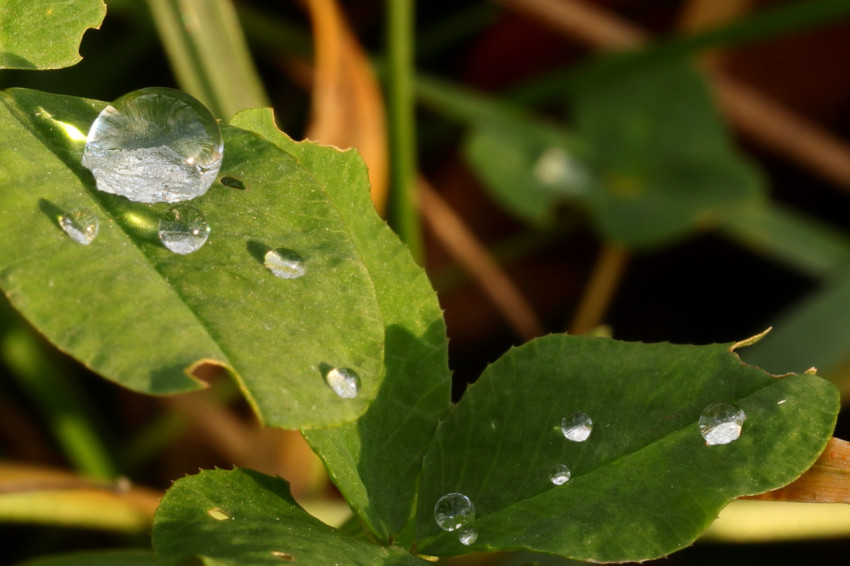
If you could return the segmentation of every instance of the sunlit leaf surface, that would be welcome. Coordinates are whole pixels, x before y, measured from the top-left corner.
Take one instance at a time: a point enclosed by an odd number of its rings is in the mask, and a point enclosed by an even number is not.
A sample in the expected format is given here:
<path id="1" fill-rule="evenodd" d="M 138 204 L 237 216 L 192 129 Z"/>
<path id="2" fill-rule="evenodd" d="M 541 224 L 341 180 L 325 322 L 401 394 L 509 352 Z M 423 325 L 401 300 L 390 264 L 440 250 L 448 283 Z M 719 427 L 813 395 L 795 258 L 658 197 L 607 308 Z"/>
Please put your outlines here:
<path id="1" fill-rule="evenodd" d="M 383 375 L 384 326 L 363 253 L 354 243 L 349 225 L 378 219 L 370 204 L 357 209 L 352 220 L 345 221 L 326 189 L 292 157 L 256 135 L 236 128 L 224 126 L 225 152 L 220 178 L 205 195 L 190 202 L 203 211 L 212 230 L 206 244 L 194 253 L 179 256 L 165 248 L 157 236 L 159 220 L 169 204 L 146 205 L 97 191 L 91 173 L 80 165 L 84 134 L 104 103 L 15 89 L 1 95 L 0 120 L 5 136 L 0 146 L 0 283 L 15 307 L 55 344 L 114 382 L 144 393 L 167 394 L 196 389 L 201 385 L 186 373 L 203 363 L 225 366 L 239 382 L 247 398 L 266 424 L 292 428 L 339 424 L 357 418 L 376 395 Z M 92 210 L 100 220 L 99 233 L 90 245 L 80 245 L 59 228 L 59 216 L 80 206 Z M 304 260 L 305 275 L 294 279 L 277 278 L 263 265 L 266 252 L 280 248 L 296 251 Z M 362 384 L 356 398 L 340 398 L 324 380 L 335 366 L 355 370 Z M 328 162 L 329 174 L 341 177 L 345 173 Z"/>

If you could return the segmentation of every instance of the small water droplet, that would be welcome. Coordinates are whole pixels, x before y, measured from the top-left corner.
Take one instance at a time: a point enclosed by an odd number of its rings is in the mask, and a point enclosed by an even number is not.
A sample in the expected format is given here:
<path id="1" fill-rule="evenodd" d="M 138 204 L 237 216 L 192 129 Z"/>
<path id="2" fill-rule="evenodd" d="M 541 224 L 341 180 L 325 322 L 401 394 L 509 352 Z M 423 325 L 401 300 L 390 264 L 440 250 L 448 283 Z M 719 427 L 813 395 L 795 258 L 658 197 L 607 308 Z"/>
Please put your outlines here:
<path id="1" fill-rule="evenodd" d="M 786 403 L 786 399 L 783 399 L 779 401 L 778 400 L 777 405 L 781 405 L 785 403 Z"/>
<path id="2" fill-rule="evenodd" d="M 207 513 L 209 516 L 216 520 L 222 521 L 232 519 L 230 515 L 221 509 L 216 507 L 208 510 Z"/>
<path id="3" fill-rule="evenodd" d="M 357 373 L 350 369 L 346 368 L 332 368 L 326 375 L 326 380 L 328 384 L 337 395 L 342 398 L 349 399 L 357 397 L 360 386 L 360 379 Z"/>
<path id="4" fill-rule="evenodd" d="M 569 440 L 576 442 L 583 442 L 587 440 L 591 433 L 593 424 L 589 416 L 585 412 L 577 411 L 562 420 L 561 429 L 564 436 Z"/>
<path id="5" fill-rule="evenodd" d="M 562 485 L 568 481 L 571 477 L 571 473 L 567 465 L 562 464 L 558 464 L 551 469 L 549 474 L 549 478 L 551 482 L 555 485 Z"/>
<path id="6" fill-rule="evenodd" d="M 269 250 L 264 257 L 264 265 L 274 276 L 284 279 L 295 279 L 304 275 L 306 271 L 303 258 L 295 251 L 283 248 L 279 248 L 274 250 Z"/>
<path id="7" fill-rule="evenodd" d="M 280 551 L 272 551 L 272 556 L 282 560 L 291 562 L 296 560 L 294 556 L 288 553 Z"/>
<path id="8" fill-rule="evenodd" d="M 81 244 L 86 245 L 90 244 L 98 234 L 99 224 L 97 217 L 92 211 L 86 208 L 78 208 L 63 214 L 59 217 L 59 222 L 60 226 L 65 233 L 75 241 Z"/>
<path id="9" fill-rule="evenodd" d="M 474 506 L 468 497 L 459 493 L 450 493 L 441 497 L 437 502 L 434 509 L 434 514 L 436 522 L 441 529 L 451 532 L 460 528 L 475 518 L 475 511 Z"/>
<path id="10" fill-rule="evenodd" d="M 463 529 L 459 531 L 459 542 L 465 546 L 469 546 L 473 544 L 477 541 L 478 537 L 478 533 L 476 529 L 472 527 L 468 527 Z"/>
<path id="11" fill-rule="evenodd" d="M 91 170 L 100 191 L 121 195 L 138 202 L 175 202 L 191 199 L 204 194 L 215 180 L 221 165 L 223 150 L 223 141 L 218 123 L 209 111 L 199 101 L 184 93 L 170 88 L 152 87 L 131 92 L 119 98 L 101 112 L 89 130 L 82 159 L 82 165 Z"/>
<path id="12" fill-rule="evenodd" d="M 164 246 L 172 252 L 183 255 L 191 253 L 201 248 L 206 242 L 210 232 L 210 228 L 202 211 L 196 207 L 186 204 L 180 204 L 170 207 L 160 220 L 158 235 Z"/>
<path id="13" fill-rule="evenodd" d="M 735 405 L 727 403 L 716 403 L 708 406 L 704 409 L 699 419 L 699 430 L 708 445 L 719 445 L 731 443 L 740 436 L 743 423 L 746 418 L 745 412 Z"/>

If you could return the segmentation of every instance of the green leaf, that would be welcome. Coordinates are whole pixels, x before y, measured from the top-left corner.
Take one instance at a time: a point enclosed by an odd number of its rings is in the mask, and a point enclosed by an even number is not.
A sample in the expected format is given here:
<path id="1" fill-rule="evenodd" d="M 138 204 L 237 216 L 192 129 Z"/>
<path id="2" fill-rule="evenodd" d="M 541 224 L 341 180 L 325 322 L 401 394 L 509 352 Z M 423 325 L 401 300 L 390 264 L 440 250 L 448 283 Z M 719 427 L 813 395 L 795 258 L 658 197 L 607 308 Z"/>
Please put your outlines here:
<path id="1" fill-rule="evenodd" d="M 158 219 L 168 204 L 145 205 L 96 191 L 91 173 L 81 167 L 82 135 L 104 103 L 15 89 L 1 96 L 0 121 L 6 138 L 0 145 L 0 284 L 18 310 L 57 346 L 115 382 L 143 393 L 168 394 L 199 388 L 199 383 L 185 373 L 206 362 L 228 368 L 265 424 L 291 428 L 339 424 L 357 418 L 376 395 L 382 378 L 384 330 L 372 280 L 342 216 L 343 212 L 329 198 L 325 190 L 294 158 L 250 132 L 224 126 L 225 156 L 221 174 L 228 184 L 242 184 L 244 191 L 219 183 L 191 203 L 202 208 L 213 230 L 205 247 L 184 257 L 167 251 L 156 237 Z M 57 214 L 83 205 L 100 216 L 100 233 L 90 246 L 79 245 L 64 234 L 57 225 Z M 282 246 L 303 255 L 308 272 L 302 278 L 285 280 L 274 277 L 262 264 L 265 251 Z M 356 399 L 341 399 L 325 384 L 324 375 L 331 367 L 354 368 L 363 384 Z M 376 216 L 372 207 L 355 209 L 358 217 Z M 326 163 L 330 176 L 344 176 L 338 165 Z"/>
<path id="2" fill-rule="evenodd" d="M 542 126 L 529 119 L 515 118 L 503 116 L 501 120 L 476 123 L 465 140 L 463 148 L 466 159 L 497 202 L 510 212 L 527 222 L 540 225 L 552 222 L 556 205 L 566 201 L 585 202 L 599 186 L 588 165 L 587 150 L 581 141 L 561 130 Z"/>
<path id="3" fill-rule="evenodd" d="M 713 104 L 707 87 L 699 74 L 680 62 L 635 70 L 601 78 L 576 94 L 574 109 L 577 130 L 594 150 L 596 170 L 604 190 L 594 192 L 591 202 L 597 228 L 608 237 L 631 247 L 656 246 L 687 235 L 707 213 L 721 213 L 724 207 L 733 207 L 759 196 L 761 181 L 755 170 L 736 154 Z"/>
<path id="4" fill-rule="evenodd" d="M 840 405 L 835 387 L 814 375 L 799 375 L 777 378 L 739 361 L 732 344 L 701 346 L 629 343 L 600 338 L 551 335 L 513 349 L 488 368 L 468 391 L 440 427 L 425 461 L 417 514 L 417 553 L 452 555 L 475 550 L 525 549 L 602 562 L 643 560 L 663 556 L 692 543 L 731 499 L 777 488 L 790 482 L 812 465 L 830 437 Z M 434 520 L 434 506 L 440 497 L 453 491 L 467 495 L 476 507 L 477 519 L 469 524 L 479 532 L 477 543 L 468 548 L 459 544 L 457 532 L 441 532 Z M 728 444 L 707 446 L 699 431 L 698 419 L 705 406 L 720 402 L 736 404 L 747 413 L 740 438 Z M 563 418 L 581 410 L 593 420 L 593 432 L 585 442 L 569 442 L 559 429 Z M 573 477 L 558 487 L 548 480 L 551 468 L 567 464 Z"/>
<path id="5" fill-rule="evenodd" d="M 352 220 L 349 228 L 374 283 L 379 307 L 386 327 L 385 380 L 368 412 L 355 423 L 336 428 L 305 431 L 305 436 L 324 461 L 331 476 L 350 504 L 374 534 L 386 541 L 408 521 L 421 467 L 421 459 L 433 435 L 437 421 L 449 409 L 451 380 L 447 360 L 447 341 L 441 309 L 424 271 L 414 263 L 410 255 L 384 222 L 373 215 L 359 215 L 358 210 L 371 206 L 364 163 L 355 151 L 340 152 L 308 142 L 296 143 L 276 129 L 271 112 L 267 110 L 248 110 L 234 117 L 235 124 L 258 133 L 296 157 L 328 191 L 335 203 L 346 210 L 345 217 Z"/>
<path id="6" fill-rule="evenodd" d="M 99 28 L 106 13 L 106 6 L 102 0 L 77 0 L 73 2 L 52 0 L 4 0 L 0 7 L 0 69 L 54 69 L 72 66 L 81 60 L 78 49 L 83 33 L 90 28 Z"/>
<path id="7" fill-rule="evenodd" d="M 153 552 L 149 550 L 137 550 L 115 550 L 101 551 L 79 552 L 43 557 L 21 563 L 17 566 L 159 566 L 160 562 L 156 558 Z"/>
<path id="8" fill-rule="evenodd" d="M 279 565 L 284 562 L 303 564 L 390 565 L 396 566 L 423 564 L 421 560 L 396 547 L 384 547 L 346 537 L 309 515 L 299 507 L 290 494 L 287 482 L 248 469 L 206 471 L 177 481 L 165 495 L 155 516 L 153 531 L 153 547 L 163 566 L 186 564 L 189 559 L 196 557 L 197 563 L 212 566 L 248 566 Z"/>

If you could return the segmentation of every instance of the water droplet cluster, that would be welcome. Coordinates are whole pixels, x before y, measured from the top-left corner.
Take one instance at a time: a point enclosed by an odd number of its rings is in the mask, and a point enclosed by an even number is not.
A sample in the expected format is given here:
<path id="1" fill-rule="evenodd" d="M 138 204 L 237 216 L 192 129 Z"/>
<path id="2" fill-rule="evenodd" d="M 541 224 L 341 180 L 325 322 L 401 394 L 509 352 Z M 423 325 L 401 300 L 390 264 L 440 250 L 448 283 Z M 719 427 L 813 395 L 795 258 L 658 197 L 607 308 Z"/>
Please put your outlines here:
<path id="1" fill-rule="evenodd" d="M 199 101 L 177 90 L 166 88 L 146 88 L 123 95 L 105 108 L 94 121 L 87 136 L 81 163 L 92 172 L 98 190 L 143 203 L 178 202 L 161 216 L 158 229 L 159 240 L 165 248 L 179 255 L 191 254 L 202 248 L 209 238 L 211 227 L 201 209 L 183 202 L 205 194 L 217 177 L 223 158 L 223 138 L 217 121 Z M 98 234 L 99 223 L 96 214 L 85 207 L 62 213 L 58 218 L 59 227 L 74 241 L 88 246 Z M 264 267 L 274 276 L 283 279 L 298 279 L 307 273 L 306 261 L 298 252 L 286 248 L 268 249 L 263 258 Z M 344 399 L 357 398 L 361 383 L 359 375 L 351 368 L 332 368 L 325 376 L 328 385 L 335 394 Z M 249 189 L 242 180 L 226 176 L 221 179 L 222 186 L 240 190 Z M 218 521 L 230 518 L 222 510 L 215 508 L 207 512 Z"/>

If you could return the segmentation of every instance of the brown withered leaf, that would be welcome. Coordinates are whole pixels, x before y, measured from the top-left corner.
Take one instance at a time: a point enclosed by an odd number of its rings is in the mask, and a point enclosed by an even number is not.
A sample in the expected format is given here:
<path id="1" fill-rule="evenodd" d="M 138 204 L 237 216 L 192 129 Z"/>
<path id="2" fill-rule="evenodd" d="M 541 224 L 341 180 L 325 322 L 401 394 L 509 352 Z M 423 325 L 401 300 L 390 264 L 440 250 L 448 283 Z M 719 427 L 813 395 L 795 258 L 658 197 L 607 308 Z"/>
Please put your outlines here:
<path id="1" fill-rule="evenodd" d="M 781 501 L 829 503 L 850 503 L 850 442 L 836 438 L 832 438 L 824 451 L 812 467 L 799 478 L 783 488 L 747 498 L 747 499 Z"/>
<path id="2" fill-rule="evenodd" d="M 385 210 L 388 168 L 384 106 L 379 87 L 367 57 L 348 26 L 336 0 L 305 0 L 313 23 L 315 50 L 315 70 L 313 80 L 312 118 L 306 136 L 323 144 L 344 148 L 355 147 L 366 162 L 369 171 L 372 199 L 379 211 Z"/>

